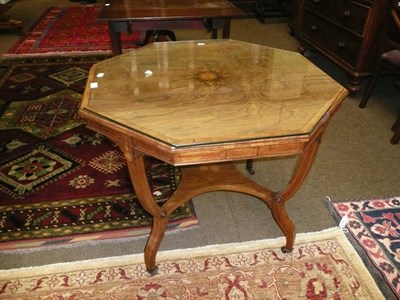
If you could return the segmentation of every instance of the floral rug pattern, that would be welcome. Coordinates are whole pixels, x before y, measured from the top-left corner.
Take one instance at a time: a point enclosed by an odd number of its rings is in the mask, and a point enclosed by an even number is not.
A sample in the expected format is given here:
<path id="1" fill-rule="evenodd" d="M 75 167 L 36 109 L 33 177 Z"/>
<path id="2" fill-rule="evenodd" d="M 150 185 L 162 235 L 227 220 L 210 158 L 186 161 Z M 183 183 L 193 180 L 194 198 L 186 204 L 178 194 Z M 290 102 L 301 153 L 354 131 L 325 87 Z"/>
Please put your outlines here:
<path id="1" fill-rule="evenodd" d="M 293 253 L 283 254 L 280 249 L 284 239 L 258 241 L 190 249 L 167 251 L 158 253 L 158 273 L 151 277 L 145 270 L 142 254 L 64 264 L 52 265 L 27 269 L 0 271 L 0 298 L 5 299 L 28 298 L 33 299 L 282 299 L 312 299 L 316 300 L 329 299 L 342 299 L 377 300 L 384 299 L 378 288 L 344 235 L 340 230 L 335 229 L 317 233 L 299 235 Z"/>
<path id="2" fill-rule="evenodd" d="M 358 201 L 334 202 L 330 202 L 334 209 L 341 219 L 347 215 L 348 221 L 346 227 L 349 231 L 360 249 L 360 252 L 364 252 L 368 259 L 370 265 L 374 270 L 376 274 L 382 274 L 385 282 L 393 293 L 395 298 L 400 299 L 400 197 L 390 197 L 388 198 Z"/>

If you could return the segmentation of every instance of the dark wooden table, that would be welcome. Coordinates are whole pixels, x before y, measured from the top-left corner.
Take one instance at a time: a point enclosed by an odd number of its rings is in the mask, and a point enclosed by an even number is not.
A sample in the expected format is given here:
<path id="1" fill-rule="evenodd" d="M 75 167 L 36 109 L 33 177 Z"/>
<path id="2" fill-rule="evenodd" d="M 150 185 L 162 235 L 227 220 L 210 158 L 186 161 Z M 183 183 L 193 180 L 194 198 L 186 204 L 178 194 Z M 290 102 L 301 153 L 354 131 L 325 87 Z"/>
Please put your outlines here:
<path id="1" fill-rule="evenodd" d="M 182 29 L 210 29 L 212 33 L 212 38 L 217 38 L 218 33 L 218 29 L 223 29 L 222 38 L 230 38 L 230 20 L 236 18 L 246 18 L 252 15 L 241 10 L 228 1 L 222 0 L 150 0 L 146 1 L 136 0 L 106 0 L 102 9 L 98 17 L 98 21 L 103 21 L 108 22 L 112 51 L 113 55 L 118 55 L 122 53 L 121 40 L 121 32 L 140 31 L 167 30 Z"/>

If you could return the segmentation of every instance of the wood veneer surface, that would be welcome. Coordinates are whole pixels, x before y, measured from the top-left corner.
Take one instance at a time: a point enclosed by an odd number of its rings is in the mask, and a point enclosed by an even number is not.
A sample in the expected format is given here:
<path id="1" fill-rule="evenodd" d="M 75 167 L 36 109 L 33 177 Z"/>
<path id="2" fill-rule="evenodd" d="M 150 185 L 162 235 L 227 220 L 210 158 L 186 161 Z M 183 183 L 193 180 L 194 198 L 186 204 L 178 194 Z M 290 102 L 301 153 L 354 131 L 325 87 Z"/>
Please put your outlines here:
<path id="1" fill-rule="evenodd" d="M 201 42 L 193 41 L 155 43 L 94 65 L 89 76 L 88 85 L 95 83 L 96 88 L 88 88 L 81 106 L 86 110 L 138 132 L 176 147 L 187 145 L 230 142 L 301 135 L 310 133 L 327 111 L 342 101 L 347 92 L 344 88 L 301 55 L 297 53 L 231 40 L 209 40 Z"/>

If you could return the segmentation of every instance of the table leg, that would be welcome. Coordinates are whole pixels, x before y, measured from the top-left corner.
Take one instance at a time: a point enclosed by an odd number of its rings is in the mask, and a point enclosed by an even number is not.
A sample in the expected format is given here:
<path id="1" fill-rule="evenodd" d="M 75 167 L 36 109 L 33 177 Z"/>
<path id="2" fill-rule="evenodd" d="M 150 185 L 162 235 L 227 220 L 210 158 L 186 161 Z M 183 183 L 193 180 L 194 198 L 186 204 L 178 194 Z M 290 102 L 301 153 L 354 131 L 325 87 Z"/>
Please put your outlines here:
<path id="1" fill-rule="evenodd" d="M 157 270 L 155 262 L 156 254 L 158 250 L 165 233 L 170 214 L 172 213 L 161 207 L 155 201 L 150 188 L 147 178 L 145 166 L 145 159 L 143 154 L 135 152 L 129 138 L 125 137 L 118 141 L 120 148 L 124 155 L 127 161 L 127 164 L 131 180 L 137 197 L 142 206 L 153 218 L 153 222 L 152 229 L 145 248 L 145 262 L 147 271 L 151 274 L 154 274 Z"/>
<path id="2" fill-rule="evenodd" d="M 277 193 L 274 197 L 271 208 L 272 214 L 276 222 L 286 237 L 286 246 L 282 247 L 282 251 L 286 253 L 292 251 L 295 239 L 295 229 L 293 224 L 287 214 L 284 207 L 285 202 L 291 198 L 298 190 L 304 181 L 315 159 L 322 137 L 323 129 L 321 129 L 319 133 L 307 146 L 303 153 L 299 156 L 296 168 L 288 185 L 281 191 Z"/>
<path id="3" fill-rule="evenodd" d="M 223 28 L 223 32 L 222 37 L 225 39 L 229 39 L 230 37 L 230 26 L 231 20 L 229 19 L 225 19 L 227 20 L 224 20 Z"/>
<path id="4" fill-rule="evenodd" d="M 108 23 L 110 39 L 112 54 L 114 56 L 122 54 L 121 33 L 122 31 L 127 32 L 129 24 L 126 22 L 110 22 Z"/>
<path id="5" fill-rule="evenodd" d="M 294 244 L 296 232 L 295 231 L 295 227 L 293 223 L 289 217 L 285 209 L 284 203 L 281 203 L 273 202 L 271 206 L 271 211 L 274 219 L 277 224 L 280 228 L 284 234 L 286 239 L 286 245 L 281 247 L 282 252 L 287 253 L 288 253 L 292 252 Z"/>
<path id="6" fill-rule="evenodd" d="M 291 252 L 295 241 L 295 228 L 285 209 L 285 202 L 290 199 L 302 184 L 312 165 L 319 147 L 322 130 L 306 147 L 303 153 L 299 158 L 297 167 L 288 185 L 281 192 L 274 192 L 251 180 L 238 170 L 235 163 L 229 162 L 201 165 L 186 166 L 182 167 L 182 177 L 179 185 L 172 196 L 160 207 L 153 198 L 146 174 L 144 159 L 144 155 L 135 151 L 128 137 L 120 145 L 121 149 L 125 156 L 136 195 L 144 209 L 152 215 L 153 219 L 152 229 L 144 251 L 145 264 L 148 272 L 152 274 L 157 273 L 156 256 L 165 233 L 170 215 L 184 203 L 197 196 L 209 192 L 223 190 L 244 193 L 255 197 L 263 201 L 270 209 L 274 219 L 286 237 L 286 245 L 282 248 L 282 252 Z"/>
<path id="7" fill-rule="evenodd" d="M 212 28 L 211 31 L 211 38 L 213 39 L 217 39 L 218 37 L 218 30 L 214 28 Z"/>
<path id="8" fill-rule="evenodd" d="M 154 216 L 153 219 L 152 229 L 144 250 L 144 257 L 146 269 L 151 275 L 155 275 L 157 273 L 158 269 L 156 265 L 156 255 L 160 246 L 166 231 L 166 229 L 169 219 L 169 214 L 164 217 Z"/>
<path id="9" fill-rule="evenodd" d="M 173 195 L 160 207 L 155 201 L 151 194 L 150 187 L 147 180 L 143 155 L 137 153 L 131 152 L 129 145 L 125 144 L 121 149 L 126 157 L 131 179 L 134 186 L 135 192 L 141 204 L 153 217 L 153 222 L 152 229 L 145 248 L 144 253 L 146 269 L 151 274 L 157 273 L 156 260 L 156 255 L 165 233 L 170 215 L 179 207 L 184 203 L 197 196 L 205 193 L 220 190 L 232 191 L 239 192 L 255 196 L 263 201 L 271 208 L 272 200 L 274 193 L 249 179 L 238 170 L 235 163 L 224 163 L 205 165 L 186 166 L 182 167 L 182 177 L 179 185 Z"/>
<path id="10" fill-rule="evenodd" d="M 217 39 L 218 35 L 218 29 L 222 29 L 222 38 L 230 38 L 230 23 L 231 23 L 230 19 L 212 19 L 211 22 L 211 27 L 212 39 Z"/>

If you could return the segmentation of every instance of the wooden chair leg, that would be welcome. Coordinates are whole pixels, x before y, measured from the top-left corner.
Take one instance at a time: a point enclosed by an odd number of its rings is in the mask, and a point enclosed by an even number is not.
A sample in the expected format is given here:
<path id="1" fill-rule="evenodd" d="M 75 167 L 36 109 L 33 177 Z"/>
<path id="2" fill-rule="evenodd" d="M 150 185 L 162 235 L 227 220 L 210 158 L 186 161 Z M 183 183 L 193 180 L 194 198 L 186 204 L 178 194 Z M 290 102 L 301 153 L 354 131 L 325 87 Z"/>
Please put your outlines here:
<path id="1" fill-rule="evenodd" d="M 394 131 L 394 134 L 391 139 L 391 144 L 397 144 L 399 142 L 400 138 L 400 113 L 399 115 L 392 127 L 391 130 Z"/>
<path id="2" fill-rule="evenodd" d="M 378 63 L 378 65 L 372 76 L 369 80 L 365 91 L 363 95 L 362 99 L 359 105 L 360 108 L 364 108 L 370 97 L 375 86 L 377 80 L 380 74 L 381 68 L 381 63 Z"/>

